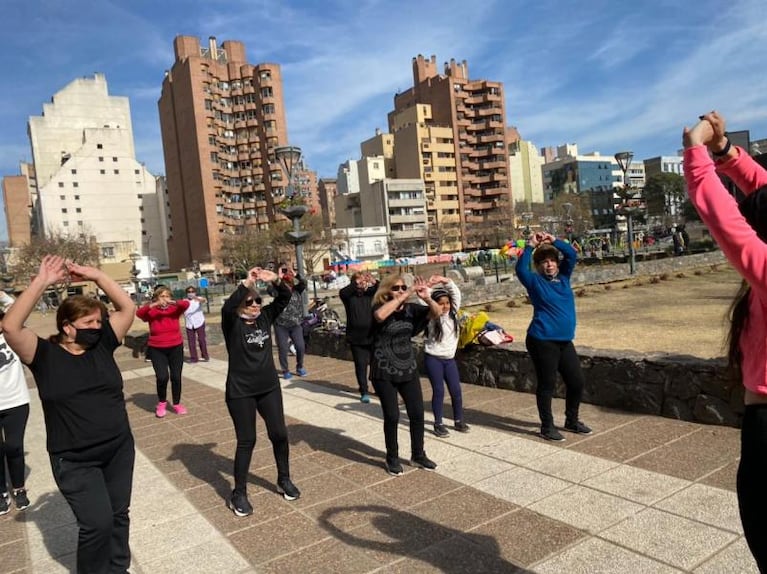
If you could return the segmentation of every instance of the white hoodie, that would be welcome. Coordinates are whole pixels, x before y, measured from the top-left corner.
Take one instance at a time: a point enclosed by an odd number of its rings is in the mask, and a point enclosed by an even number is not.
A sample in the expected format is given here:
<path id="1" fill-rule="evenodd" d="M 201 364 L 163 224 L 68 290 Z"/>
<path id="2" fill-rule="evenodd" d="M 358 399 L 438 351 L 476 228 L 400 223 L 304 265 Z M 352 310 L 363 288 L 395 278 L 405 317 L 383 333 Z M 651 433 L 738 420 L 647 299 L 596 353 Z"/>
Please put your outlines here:
<path id="1" fill-rule="evenodd" d="M 445 359 L 450 359 L 454 358 L 457 348 L 460 334 L 460 328 L 456 333 L 456 328 L 449 313 L 441 315 L 438 319 L 430 321 L 427 330 L 427 336 L 424 350 L 426 354 Z M 449 280 L 447 284 L 444 284 L 444 288 L 449 294 L 452 301 L 453 310 L 456 314 L 460 308 L 461 302 L 461 292 L 453 281 Z M 441 341 L 436 341 L 434 337 L 434 332 L 433 323 L 440 320 L 442 329 L 442 337 Z"/>

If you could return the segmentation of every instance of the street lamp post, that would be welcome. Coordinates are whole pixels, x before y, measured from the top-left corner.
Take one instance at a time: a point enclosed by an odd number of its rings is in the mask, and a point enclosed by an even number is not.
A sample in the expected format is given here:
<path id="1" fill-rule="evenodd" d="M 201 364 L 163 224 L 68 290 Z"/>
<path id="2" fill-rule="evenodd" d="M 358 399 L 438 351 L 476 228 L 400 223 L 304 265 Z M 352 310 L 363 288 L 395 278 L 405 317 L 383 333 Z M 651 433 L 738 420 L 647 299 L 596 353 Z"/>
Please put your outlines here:
<path id="1" fill-rule="evenodd" d="M 637 207 L 632 205 L 630 200 L 632 200 L 634 195 L 632 191 L 628 180 L 627 175 L 633 156 L 633 152 L 629 151 L 615 153 L 614 157 L 623 173 L 623 180 L 624 186 L 621 194 L 623 201 L 618 213 L 627 217 L 627 238 L 629 249 L 629 256 L 630 274 L 635 274 L 636 270 L 633 230 L 633 215 L 639 211 Z"/>
<path id="2" fill-rule="evenodd" d="M 140 281 L 138 277 L 140 273 L 140 271 L 137 266 L 137 263 L 141 257 L 139 253 L 134 251 L 129 254 L 129 257 L 132 263 L 132 267 L 130 271 L 132 283 L 134 284 L 134 288 L 136 303 L 140 303 L 139 294 L 139 285 Z"/>
<path id="3" fill-rule="evenodd" d="M 567 202 L 562 204 L 562 208 L 564 209 L 564 230 L 567 236 L 568 241 L 572 244 L 573 226 L 573 220 L 571 216 L 571 211 L 573 207 L 572 203 Z"/>
<path id="4" fill-rule="evenodd" d="M 525 240 L 529 240 L 529 239 L 532 234 L 530 227 L 530 223 L 533 218 L 534 213 L 530 212 L 524 212 L 520 215 L 525 224 L 525 227 L 523 231 L 523 235 Z"/>
<path id="5" fill-rule="evenodd" d="M 311 236 L 310 232 L 302 230 L 300 226 L 300 220 L 309 209 L 305 204 L 292 204 L 279 210 L 292 221 L 292 230 L 286 232 L 285 236 L 288 241 L 295 246 L 296 264 L 300 275 L 306 276 L 307 271 L 304 264 L 303 245 Z M 287 179 L 287 185 L 286 196 L 291 203 L 296 195 L 293 183 L 294 179 L 294 170 L 300 162 L 302 153 L 301 148 L 294 146 L 280 146 L 275 149 L 275 154 L 284 169 Z M 308 294 L 305 289 L 302 294 L 302 300 L 303 314 L 306 315 L 308 311 Z"/>

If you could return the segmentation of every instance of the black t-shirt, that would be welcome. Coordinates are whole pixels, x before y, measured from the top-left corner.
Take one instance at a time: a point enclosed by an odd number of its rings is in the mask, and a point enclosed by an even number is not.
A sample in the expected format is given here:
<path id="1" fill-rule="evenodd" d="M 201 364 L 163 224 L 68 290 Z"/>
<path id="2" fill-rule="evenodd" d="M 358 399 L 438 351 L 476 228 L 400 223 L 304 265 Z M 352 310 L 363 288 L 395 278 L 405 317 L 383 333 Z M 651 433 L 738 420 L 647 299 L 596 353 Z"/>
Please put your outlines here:
<path id="1" fill-rule="evenodd" d="M 226 385 L 226 400 L 263 394 L 279 387 L 279 378 L 274 363 L 271 338 L 271 327 L 275 320 L 287 305 L 291 297 L 291 291 L 281 283 L 277 288 L 277 296 L 271 303 L 263 307 L 260 314 L 252 324 L 238 316 L 238 308 L 243 299 L 254 294 L 249 289 L 242 285 L 228 298 L 222 309 L 222 328 L 229 358 Z"/>
<path id="2" fill-rule="evenodd" d="M 401 309 L 395 311 L 381 323 L 375 321 L 372 328 L 373 336 L 373 351 L 371 359 L 371 380 L 384 380 L 392 382 L 403 382 L 411 380 L 415 375 L 417 371 L 415 348 L 411 339 L 427 326 L 430 307 L 412 303 L 405 303 Z M 382 305 L 374 305 L 371 312 L 374 313 Z"/>
<path id="3" fill-rule="evenodd" d="M 77 459 L 79 453 L 124 437 L 130 430 L 123 392 L 123 379 L 113 356 L 114 351 L 120 344 L 108 320 L 103 321 L 101 338 L 96 346 L 79 355 L 71 354 L 58 344 L 39 337 L 35 355 L 29 366 L 35 379 L 42 405 L 46 427 L 48 452 L 68 458 Z"/>
<path id="4" fill-rule="evenodd" d="M 340 290 L 339 295 L 344 305 L 346 313 L 346 339 L 353 345 L 368 345 L 372 344 L 371 328 L 374 321 L 372 315 L 372 301 L 379 284 L 378 282 L 361 292 L 357 290 L 356 286 L 353 282 Z"/>

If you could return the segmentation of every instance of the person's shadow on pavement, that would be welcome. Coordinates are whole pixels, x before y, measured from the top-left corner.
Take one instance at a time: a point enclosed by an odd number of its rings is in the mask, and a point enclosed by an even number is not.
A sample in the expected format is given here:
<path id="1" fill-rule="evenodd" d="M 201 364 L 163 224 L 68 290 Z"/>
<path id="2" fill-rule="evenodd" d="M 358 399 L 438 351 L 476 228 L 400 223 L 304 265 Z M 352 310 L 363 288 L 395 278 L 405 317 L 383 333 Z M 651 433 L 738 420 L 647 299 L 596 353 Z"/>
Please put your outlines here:
<path id="1" fill-rule="evenodd" d="M 530 572 L 502 558 L 497 541 L 491 536 L 464 532 L 439 524 L 434 523 L 412 514 L 386 506 L 374 505 L 362 505 L 342 508 L 328 508 L 318 518 L 319 524 L 337 540 L 365 551 L 381 564 L 385 564 L 387 556 L 396 555 L 428 563 L 439 571 L 450 574 L 461 574 L 469 572 L 525 574 Z M 346 513 L 353 515 L 370 515 L 369 524 L 378 531 L 369 535 L 369 529 L 357 528 L 349 532 L 336 525 L 336 521 L 343 525 Z M 360 535 L 361 530 L 366 534 Z"/>

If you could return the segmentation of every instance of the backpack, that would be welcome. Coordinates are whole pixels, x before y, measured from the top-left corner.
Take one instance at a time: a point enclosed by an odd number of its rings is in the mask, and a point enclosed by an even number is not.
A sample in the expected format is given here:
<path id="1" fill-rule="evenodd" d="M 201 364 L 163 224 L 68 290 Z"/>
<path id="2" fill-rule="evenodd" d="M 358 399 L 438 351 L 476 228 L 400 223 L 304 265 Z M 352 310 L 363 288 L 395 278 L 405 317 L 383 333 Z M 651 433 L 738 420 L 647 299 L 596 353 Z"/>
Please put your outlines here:
<path id="1" fill-rule="evenodd" d="M 458 349 L 463 348 L 471 344 L 476 343 L 479 336 L 489 319 L 487 313 L 482 311 L 473 314 L 463 313 L 459 316 L 459 327 L 460 331 L 459 336 Z"/>

